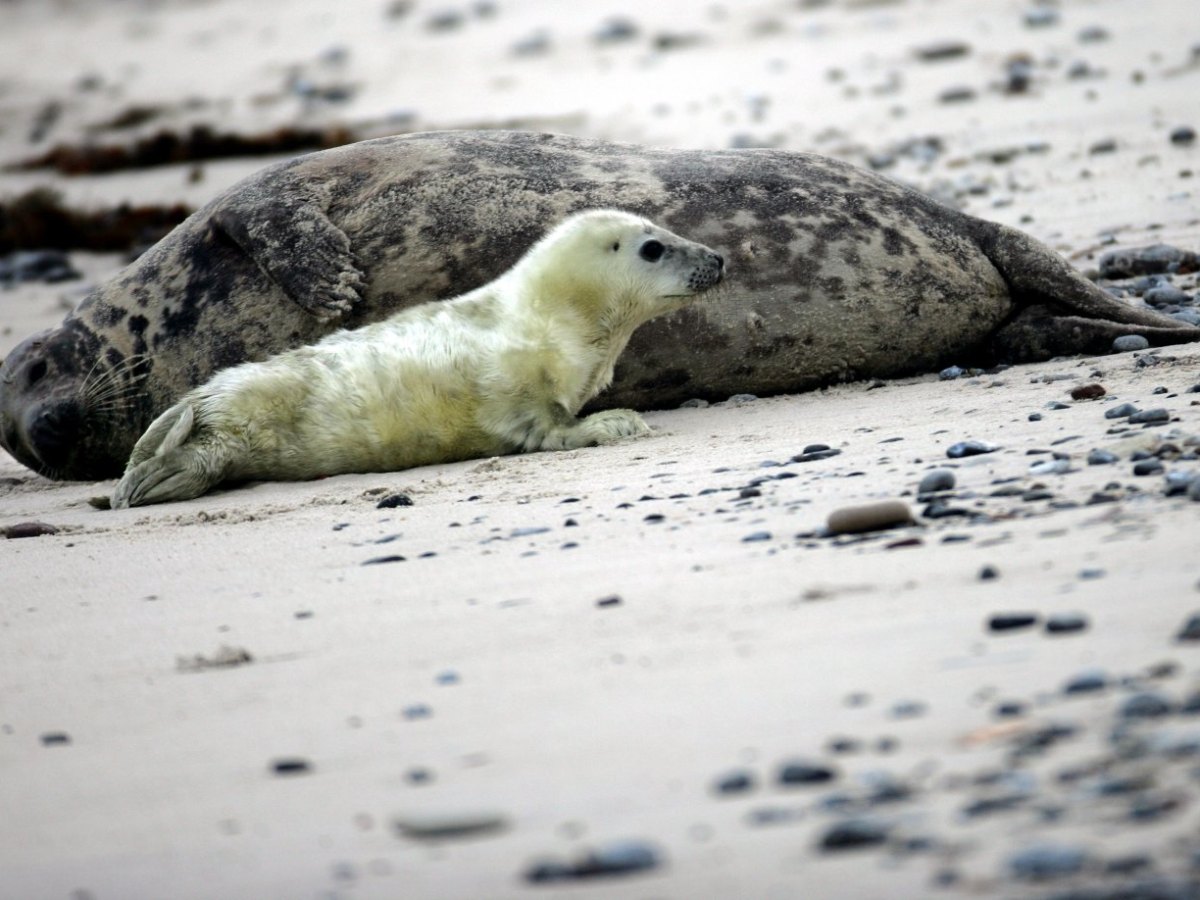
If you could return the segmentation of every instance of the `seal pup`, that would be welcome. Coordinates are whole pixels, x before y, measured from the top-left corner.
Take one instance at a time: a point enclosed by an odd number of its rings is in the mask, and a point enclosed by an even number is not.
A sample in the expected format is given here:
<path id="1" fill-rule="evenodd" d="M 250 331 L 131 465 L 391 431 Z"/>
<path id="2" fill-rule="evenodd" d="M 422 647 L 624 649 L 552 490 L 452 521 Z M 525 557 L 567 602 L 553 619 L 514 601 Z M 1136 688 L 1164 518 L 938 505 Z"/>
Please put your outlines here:
<path id="1" fill-rule="evenodd" d="M 509 269 L 550 223 L 582 209 L 624 208 L 718 250 L 738 273 L 736 303 L 695 305 L 648 323 L 634 335 L 600 404 L 642 409 L 670 407 L 692 397 L 715 400 L 737 393 L 787 393 L 855 379 L 897 377 L 946 367 L 1107 351 L 1119 334 L 1143 334 L 1154 344 L 1200 341 L 1200 329 L 1119 301 L 1086 280 L 1049 249 L 1015 230 L 952 210 L 877 173 L 817 155 L 776 150 L 671 150 L 536 133 L 463 131 L 388 136 L 271 165 L 222 193 L 108 283 L 101 285 L 52 331 L 29 338 L 0 365 L 0 443 L 22 463 L 53 478 L 96 479 L 119 476 L 134 444 L 154 418 L 220 369 L 316 341 L 335 330 L 365 325 L 419 302 L 454 297 L 485 284 Z"/>
<path id="2" fill-rule="evenodd" d="M 305 479 L 348 472 L 389 471 L 442 462 L 527 451 L 575 449 L 649 432 L 646 423 L 632 410 L 611 409 L 576 418 L 584 404 L 611 383 L 615 363 L 637 326 L 679 307 L 722 280 L 722 256 L 626 212 L 599 209 L 575 215 L 552 230 L 502 277 L 457 299 L 414 307 L 379 323 L 336 333 L 314 345 L 224 370 L 160 416 L 137 443 L 111 503 L 116 508 L 190 499 L 225 481 Z"/>

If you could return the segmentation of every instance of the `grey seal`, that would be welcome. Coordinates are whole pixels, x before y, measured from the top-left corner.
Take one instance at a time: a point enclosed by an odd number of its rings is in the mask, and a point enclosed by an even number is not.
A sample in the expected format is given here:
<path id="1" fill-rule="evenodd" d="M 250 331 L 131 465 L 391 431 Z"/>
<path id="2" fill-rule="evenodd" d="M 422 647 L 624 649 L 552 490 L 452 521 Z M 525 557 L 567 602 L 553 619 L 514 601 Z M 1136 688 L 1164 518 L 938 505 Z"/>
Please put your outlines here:
<path id="1" fill-rule="evenodd" d="M 594 209 L 561 222 L 503 276 L 461 297 L 407 308 L 377 323 L 328 335 L 316 344 L 221 370 L 157 418 L 136 445 L 111 501 L 114 509 L 193 498 L 226 481 L 307 479 L 351 472 L 390 471 L 441 462 L 532 451 L 576 449 L 649 433 L 648 425 L 631 409 L 607 409 L 577 418 L 584 404 L 611 383 L 615 363 L 636 328 L 651 319 L 680 308 L 721 281 L 725 264 L 719 255 L 628 213 Z"/>
<path id="2" fill-rule="evenodd" d="M 52 478 L 93 479 L 119 476 L 137 438 L 157 415 L 222 368 L 316 341 L 334 330 L 375 322 L 406 306 L 461 295 L 508 270 L 549 224 L 580 210 L 618 206 L 719 251 L 731 265 L 730 302 L 683 309 L 639 328 L 619 363 L 612 386 L 592 404 L 640 409 L 671 406 L 685 399 L 801 391 L 840 381 L 908 375 L 983 356 L 1011 361 L 1107 350 L 1114 336 L 1136 332 L 1155 344 L 1200 341 L 1200 329 L 1117 301 L 1044 246 L 1017 230 L 965 215 L 876 173 L 818 155 L 774 150 L 672 150 L 623 145 L 551 134 L 463 131 L 404 135 L 367 141 L 295 158 L 266 168 L 216 197 L 119 274 L 90 294 L 56 329 L 26 339 L 0 367 L 0 442 L 20 462 Z"/>

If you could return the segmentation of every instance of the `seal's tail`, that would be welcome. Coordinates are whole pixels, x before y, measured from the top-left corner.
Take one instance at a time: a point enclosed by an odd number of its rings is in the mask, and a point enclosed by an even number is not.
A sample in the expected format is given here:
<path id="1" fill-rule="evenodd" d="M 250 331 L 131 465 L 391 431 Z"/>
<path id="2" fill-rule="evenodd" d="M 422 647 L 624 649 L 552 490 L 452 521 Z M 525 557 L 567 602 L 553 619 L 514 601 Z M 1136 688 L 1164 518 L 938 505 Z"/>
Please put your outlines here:
<path id="1" fill-rule="evenodd" d="M 1126 304 L 1089 281 L 1052 250 L 1022 232 L 996 223 L 974 220 L 975 240 L 1009 286 L 1010 293 L 1017 307 L 1009 319 L 998 328 L 990 342 L 990 357 L 1001 362 L 1028 362 L 1045 360 L 1056 356 L 1106 353 L 1112 351 L 1114 338 L 1137 334 L 1156 346 L 1200 341 L 1200 328 L 1191 326 L 1155 311 Z"/>

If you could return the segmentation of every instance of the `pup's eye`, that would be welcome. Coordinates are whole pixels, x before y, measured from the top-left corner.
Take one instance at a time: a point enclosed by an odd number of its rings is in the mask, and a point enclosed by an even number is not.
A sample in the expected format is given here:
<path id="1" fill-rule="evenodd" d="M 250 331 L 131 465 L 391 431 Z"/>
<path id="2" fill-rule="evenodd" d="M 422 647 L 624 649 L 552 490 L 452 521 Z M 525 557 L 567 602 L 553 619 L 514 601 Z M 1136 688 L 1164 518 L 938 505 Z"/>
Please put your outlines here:
<path id="1" fill-rule="evenodd" d="M 620 248 L 620 243 L 615 241 L 611 248 L 614 253 L 618 252 Z"/>
<path id="2" fill-rule="evenodd" d="M 640 247 L 639 254 L 644 260 L 651 262 L 657 262 L 663 255 L 665 248 L 663 244 L 656 240 L 649 240 Z"/>

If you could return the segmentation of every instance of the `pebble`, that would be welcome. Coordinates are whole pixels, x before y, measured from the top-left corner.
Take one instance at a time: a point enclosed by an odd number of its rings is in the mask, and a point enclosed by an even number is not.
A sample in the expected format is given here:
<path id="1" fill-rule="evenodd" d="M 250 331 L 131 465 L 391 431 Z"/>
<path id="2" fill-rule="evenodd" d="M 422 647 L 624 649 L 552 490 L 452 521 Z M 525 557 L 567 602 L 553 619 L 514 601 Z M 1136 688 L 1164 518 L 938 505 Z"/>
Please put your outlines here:
<path id="1" fill-rule="evenodd" d="M 79 279 L 83 277 L 72 265 L 66 253 L 59 250 L 29 250 L 15 252 L 0 258 L 0 284 L 8 284 L 29 282 L 56 283 Z"/>
<path id="2" fill-rule="evenodd" d="M 1121 718 L 1130 719 L 1149 719 L 1158 718 L 1172 714 L 1175 710 L 1175 706 L 1170 698 L 1159 692 L 1142 692 L 1127 698 L 1120 706 L 1118 714 Z"/>
<path id="3" fill-rule="evenodd" d="M 1193 613 L 1186 621 L 1176 636 L 1176 640 L 1185 641 L 1200 641 L 1200 613 Z"/>
<path id="4" fill-rule="evenodd" d="M 954 380 L 960 378 L 965 372 L 965 370 L 958 366 L 950 366 L 940 371 L 939 376 L 940 380 Z"/>
<path id="5" fill-rule="evenodd" d="M 524 872 L 526 880 L 536 883 L 630 874 L 649 871 L 662 865 L 663 861 L 659 851 L 647 842 L 638 840 L 623 840 L 613 842 L 597 847 L 570 863 L 552 860 L 537 862 Z"/>
<path id="6" fill-rule="evenodd" d="M 1142 248 L 1110 251 L 1101 257 L 1098 266 L 1101 277 L 1108 280 L 1118 280 L 1141 275 L 1163 273 L 1172 269 L 1185 268 L 1193 270 L 1200 267 L 1200 255 L 1163 244 L 1157 244 Z"/>
<path id="7" fill-rule="evenodd" d="M 792 457 L 791 461 L 800 463 L 825 459 L 841 454 L 842 450 L 834 448 L 830 448 L 823 445 L 810 445 L 820 448 L 816 449 L 806 448 L 802 453 Z"/>
<path id="8" fill-rule="evenodd" d="M 1033 880 L 1058 878 L 1076 874 L 1084 868 L 1087 858 L 1083 849 L 1072 845 L 1063 845 L 1048 843 L 1038 843 L 1013 854 L 1008 861 L 1009 870 L 1018 878 Z"/>
<path id="9" fill-rule="evenodd" d="M 968 440 L 953 444 L 946 451 L 947 456 L 954 459 L 995 452 L 1000 449 L 999 445 L 988 442 L 975 440 Z"/>
<path id="10" fill-rule="evenodd" d="M 1123 335 L 1114 339 L 1112 345 L 1112 350 L 1119 353 L 1123 352 L 1142 351 L 1148 349 L 1150 345 L 1148 339 L 1140 335 Z"/>
<path id="11" fill-rule="evenodd" d="M 740 794 L 749 792 L 757 788 L 757 778 L 752 771 L 745 769 L 736 769 L 718 776 L 713 782 L 713 792 L 720 794 Z"/>
<path id="12" fill-rule="evenodd" d="M 1023 21 L 1027 28 L 1038 28 L 1054 26 L 1060 22 L 1060 14 L 1057 8 L 1046 6 L 1039 6 L 1024 11 Z"/>
<path id="13" fill-rule="evenodd" d="M 1045 624 L 1046 632 L 1052 634 L 1065 634 L 1076 633 L 1087 630 L 1089 626 L 1089 620 L 1085 615 L 1077 613 L 1057 613 L 1048 617 Z"/>
<path id="14" fill-rule="evenodd" d="M 378 565 L 406 561 L 406 557 L 396 554 L 374 557 L 366 560 L 361 564 L 365 566 L 372 565 Z"/>
<path id="15" fill-rule="evenodd" d="M 743 537 L 741 541 L 745 543 L 760 542 L 770 541 L 772 538 L 772 533 L 768 531 L 760 531 L 756 532 L 753 532 Z"/>
<path id="16" fill-rule="evenodd" d="M 393 821 L 394 827 L 404 837 L 419 840 L 445 840 L 480 836 L 486 834 L 496 834 L 508 828 L 508 819 L 504 814 L 492 811 L 455 811 L 451 812 L 434 812 L 397 816 Z"/>
<path id="17" fill-rule="evenodd" d="M 880 845 L 886 842 L 890 831 L 890 826 L 886 823 L 871 819 L 851 819 L 832 824 L 820 838 L 819 848 L 824 852 L 833 852 L 851 849 L 860 849 Z"/>
<path id="18" fill-rule="evenodd" d="M 781 785 L 803 785 L 827 783 L 836 779 L 837 773 L 832 767 L 816 762 L 810 762 L 799 760 L 783 764 L 779 771 L 778 780 Z"/>
<path id="19" fill-rule="evenodd" d="M 1193 127 L 1186 125 L 1174 128 L 1170 133 L 1169 138 L 1171 143 L 1180 146 L 1188 146 L 1195 142 L 1196 138 L 1196 131 Z"/>
<path id="20" fill-rule="evenodd" d="M 25 522 L 3 527 L 0 531 L 6 539 L 22 539 L 57 534 L 58 530 L 55 526 L 40 522 Z"/>
<path id="21" fill-rule="evenodd" d="M 1070 396 L 1075 400 L 1090 400 L 1097 399 L 1106 395 L 1107 391 L 1103 386 L 1097 383 L 1093 383 L 1074 388 L 1070 392 Z"/>
<path id="22" fill-rule="evenodd" d="M 1070 459 L 1053 459 L 1037 462 L 1031 465 L 1029 469 L 1029 474 L 1039 476 L 1057 474 L 1064 474 L 1070 471 Z"/>
<path id="23" fill-rule="evenodd" d="M 1108 674 L 1104 671 L 1099 669 L 1088 669 L 1080 672 L 1068 679 L 1063 688 L 1063 694 L 1077 694 L 1098 692 L 1103 690 L 1109 685 L 1110 681 Z"/>
<path id="24" fill-rule="evenodd" d="M 1160 474 L 1164 472 L 1164 465 L 1159 459 L 1146 459 L 1135 463 L 1132 471 L 1135 476 L 1144 476 Z"/>
<path id="25" fill-rule="evenodd" d="M 1119 457 L 1110 451 L 1099 449 L 1094 449 L 1087 455 L 1087 461 L 1088 465 L 1106 465 L 1113 464 L 1119 461 Z"/>
<path id="26" fill-rule="evenodd" d="M 908 700 L 906 701 L 900 701 L 893 705 L 890 711 L 890 716 L 895 719 L 904 719 L 922 717 L 928 710 L 928 705 L 921 701 Z"/>
<path id="27" fill-rule="evenodd" d="M 375 507 L 378 509 L 388 509 L 402 507 L 408 507 L 414 505 L 412 500 L 407 494 L 398 493 L 386 497 L 380 500 Z"/>
<path id="28" fill-rule="evenodd" d="M 64 732 L 47 732 L 40 735 L 40 740 L 43 746 L 63 746 L 68 745 L 72 742 L 70 736 Z"/>
<path id="29" fill-rule="evenodd" d="M 867 504 L 840 508 L 830 514 L 827 523 L 827 529 L 832 534 L 856 534 L 885 529 L 911 523 L 913 519 L 910 508 L 906 503 L 896 500 L 888 500 Z"/>
<path id="30" fill-rule="evenodd" d="M 1166 496 L 1173 496 L 1186 494 L 1194 483 L 1200 479 L 1200 472 L 1173 471 L 1166 474 Z"/>
<path id="31" fill-rule="evenodd" d="M 1165 285 L 1150 289 L 1143 294 L 1143 300 L 1149 305 L 1157 307 L 1185 305 L 1191 302 L 1191 296 L 1173 285 Z"/>
<path id="32" fill-rule="evenodd" d="M 998 569 L 992 565 L 985 565 L 980 568 L 977 578 L 981 581 L 988 581 L 998 579 L 1000 574 Z"/>
<path id="33" fill-rule="evenodd" d="M 956 477 L 953 471 L 946 469 L 934 469 L 925 474 L 920 481 L 918 488 L 918 494 L 927 494 L 955 489 L 956 483 Z"/>
<path id="34" fill-rule="evenodd" d="M 272 773 L 276 775 L 292 775 L 309 774 L 312 770 L 311 764 L 305 759 L 297 757 L 290 757 L 286 758 L 281 758 L 273 761 L 270 766 Z"/>
<path id="35" fill-rule="evenodd" d="M 1171 417 L 1170 412 L 1164 408 L 1153 408 L 1155 409 L 1144 410 L 1136 412 L 1129 416 L 1128 420 L 1130 424 L 1161 424 L 1169 422 Z"/>
<path id="36" fill-rule="evenodd" d="M 1134 404 L 1126 402 L 1114 407 L 1112 407 L 1105 411 L 1104 416 L 1107 419 L 1113 419 L 1126 418 L 1140 411 Z"/>
<path id="37" fill-rule="evenodd" d="M 916 48 L 915 53 L 919 60 L 926 61 L 941 61 L 960 58 L 970 54 L 971 50 L 970 45 L 959 41 L 940 41 Z"/>
<path id="38" fill-rule="evenodd" d="M 1038 622 L 1039 616 L 1035 613 L 1011 612 L 992 614 L 987 621 L 987 629 L 992 632 L 1008 632 L 1032 627 Z"/>

